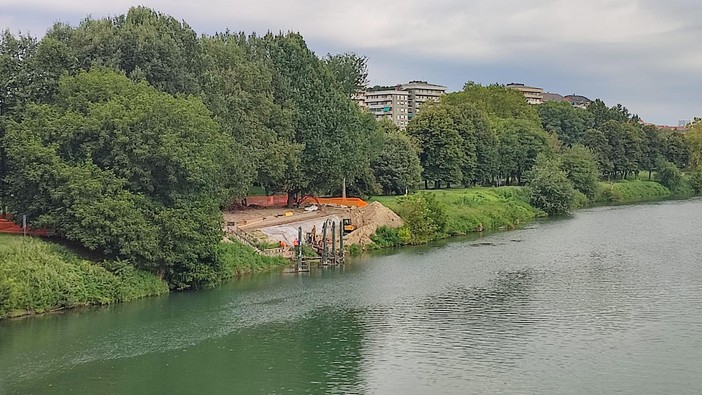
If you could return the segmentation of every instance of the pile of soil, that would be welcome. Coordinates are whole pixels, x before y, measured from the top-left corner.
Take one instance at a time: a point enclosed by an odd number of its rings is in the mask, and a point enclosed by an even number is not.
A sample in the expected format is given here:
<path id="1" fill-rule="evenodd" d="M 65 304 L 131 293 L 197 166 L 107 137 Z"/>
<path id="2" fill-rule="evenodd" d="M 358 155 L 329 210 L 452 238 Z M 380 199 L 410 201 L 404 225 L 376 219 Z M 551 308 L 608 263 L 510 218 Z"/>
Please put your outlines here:
<path id="1" fill-rule="evenodd" d="M 357 229 L 353 232 L 345 236 L 345 243 L 348 245 L 358 244 L 365 245 L 373 243 L 369 236 L 375 233 L 376 229 L 381 226 L 386 226 L 394 228 L 402 226 L 404 222 L 400 217 L 391 210 L 378 202 L 374 202 L 365 207 L 351 210 L 351 214 L 352 222 L 356 225 Z"/>

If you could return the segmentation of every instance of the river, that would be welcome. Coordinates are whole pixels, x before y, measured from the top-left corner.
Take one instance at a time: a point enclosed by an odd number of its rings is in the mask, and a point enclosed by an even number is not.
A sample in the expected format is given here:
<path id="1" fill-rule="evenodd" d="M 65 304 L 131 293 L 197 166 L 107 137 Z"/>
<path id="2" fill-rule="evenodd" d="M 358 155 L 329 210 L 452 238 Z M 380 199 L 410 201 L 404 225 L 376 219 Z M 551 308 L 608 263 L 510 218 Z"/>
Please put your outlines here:
<path id="1" fill-rule="evenodd" d="M 702 394 L 702 199 L 636 205 L 592 208 L 576 212 L 572 217 L 534 222 L 519 230 L 381 253 L 354 259 L 343 268 L 296 275 L 274 273 L 240 279 L 212 290 L 174 294 L 106 308 L 87 309 L 27 319 L 0 322 L 0 394 L 261 394 L 281 393 L 466 394 L 472 393 L 559 394 L 619 393 L 624 394 Z"/>

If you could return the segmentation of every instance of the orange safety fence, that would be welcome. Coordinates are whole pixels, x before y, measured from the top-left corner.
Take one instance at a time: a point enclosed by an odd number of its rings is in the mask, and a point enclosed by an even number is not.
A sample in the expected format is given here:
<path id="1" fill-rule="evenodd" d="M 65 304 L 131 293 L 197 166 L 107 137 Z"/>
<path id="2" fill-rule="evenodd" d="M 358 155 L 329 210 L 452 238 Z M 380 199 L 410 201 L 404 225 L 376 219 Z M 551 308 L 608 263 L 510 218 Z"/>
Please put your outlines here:
<path id="1" fill-rule="evenodd" d="M 25 234 L 21 226 L 16 224 L 10 220 L 11 216 L 9 214 L 5 216 L 0 216 L 0 233 L 5 234 Z M 31 229 L 31 228 L 27 230 L 27 234 L 32 235 L 42 236 L 46 236 L 50 233 L 44 229 Z"/>
<path id="2" fill-rule="evenodd" d="M 287 203 L 287 195 L 273 195 L 271 196 L 248 196 L 246 199 L 246 205 L 249 206 L 254 205 L 262 207 L 268 207 L 286 205 Z"/>
<path id="3" fill-rule="evenodd" d="M 368 203 L 358 198 L 320 198 L 322 197 L 315 198 L 310 196 L 306 196 L 299 204 L 311 203 L 315 203 L 333 205 L 353 207 L 364 207 L 368 205 Z"/>

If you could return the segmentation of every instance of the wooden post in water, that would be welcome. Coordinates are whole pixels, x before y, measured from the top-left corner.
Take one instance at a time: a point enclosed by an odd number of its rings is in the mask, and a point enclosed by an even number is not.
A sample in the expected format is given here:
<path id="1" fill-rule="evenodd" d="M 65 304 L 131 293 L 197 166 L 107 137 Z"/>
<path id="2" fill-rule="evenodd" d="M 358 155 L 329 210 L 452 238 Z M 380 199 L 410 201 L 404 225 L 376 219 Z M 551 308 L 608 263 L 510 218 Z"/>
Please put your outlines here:
<path id="1" fill-rule="evenodd" d="M 302 260 L 302 229 L 300 226 L 298 229 L 298 242 L 296 247 L 295 245 L 295 249 L 294 251 L 296 255 L 298 272 L 303 269 Z"/>
<path id="2" fill-rule="evenodd" d="M 343 239 L 344 235 L 343 218 L 339 223 L 339 249 L 340 261 L 343 265 L 344 261 L 344 241 Z"/>
<path id="3" fill-rule="evenodd" d="M 323 245 L 322 248 L 322 255 L 320 263 L 320 265 L 324 265 L 326 264 L 327 256 L 327 222 L 325 221 L 322 228 L 322 241 Z"/>
<path id="4" fill-rule="evenodd" d="M 336 252 L 336 226 L 334 221 L 332 219 L 331 236 L 331 243 L 332 245 L 331 250 L 332 264 L 336 265 L 337 261 Z"/>

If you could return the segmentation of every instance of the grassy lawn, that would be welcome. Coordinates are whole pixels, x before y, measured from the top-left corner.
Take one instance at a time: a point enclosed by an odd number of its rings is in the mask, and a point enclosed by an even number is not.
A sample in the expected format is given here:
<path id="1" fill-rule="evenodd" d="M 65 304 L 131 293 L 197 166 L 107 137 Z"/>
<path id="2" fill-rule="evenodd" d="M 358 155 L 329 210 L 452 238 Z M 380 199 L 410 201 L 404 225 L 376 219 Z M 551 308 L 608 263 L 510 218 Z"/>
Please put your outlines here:
<path id="1" fill-rule="evenodd" d="M 448 231 L 449 235 L 461 235 L 477 231 L 481 225 L 484 230 L 489 230 L 513 227 L 528 221 L 542 214 L 528 204 L 524 189 L 520 187 L 510 186 L 497 188 L 489 187 L 463 188 L 436 190 L 425 190 L 421 192 L 434 194 L 437 200 L 444 205 L 449 218 Z M 397 212 L 401 196 L 381 196 L 372 198 L 371 201 L 377 201 Z"/>

